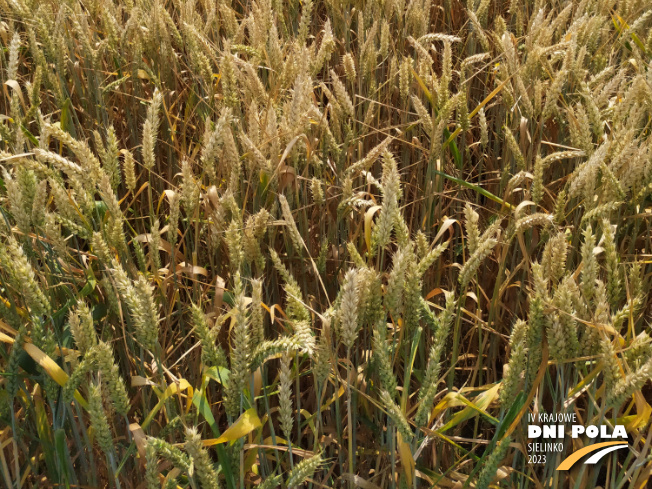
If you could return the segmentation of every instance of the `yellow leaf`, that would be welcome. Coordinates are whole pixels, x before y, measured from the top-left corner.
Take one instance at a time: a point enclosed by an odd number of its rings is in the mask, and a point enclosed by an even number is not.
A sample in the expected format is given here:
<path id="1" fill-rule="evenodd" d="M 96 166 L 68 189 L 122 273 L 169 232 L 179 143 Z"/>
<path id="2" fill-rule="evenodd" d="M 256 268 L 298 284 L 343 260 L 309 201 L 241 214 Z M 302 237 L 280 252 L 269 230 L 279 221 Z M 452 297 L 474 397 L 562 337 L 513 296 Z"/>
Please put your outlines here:
<path id="1" fill-rule="evenodd" d="M 17 331 L 13 328 L 1 320 L 0 321 L 0 329 L 4 330 L 9 333 L 14 335 L 15 336 L 17 335 Z M 13 343 L 13 339 L 10 338 L 10 339 L 9 343 Z M 0 298 L 3 302 L 2 298 Z"/>
<path id="2" fill-rule="evenodd" d="M 435 104 L 434 98 L 432 94 L 428 89 L 425 83 L 424 82 L 414 69 L 411 68 L 412 75 L 414 76 L 423 92 L 426 97 L 432 106 L 433 105 Z"/>
<path id="3" fill-rule="evenodd" d="M 28 317 L 27 311 L 24 308 L 16 306 L 17 311 L 19 315 L 20 316 L 24 318 Z M 5 298 L 1 296 L 0 297 L 0 302 L 2 302 L 5 306 L 9 308 L 11 307 L 11 303 Z M 4 158 L 3 161 L 5 160 Z"/>
<path id="4" fill-rule="evenodd" d="M 460 407 L 465 405 L 463 401 L 459 399 L 464 397 L 458 392 L 448 392 L 444 397 L 435 407 L 434 410 L 433 415 L 436 415 L 447 408 Z"/>
<path id="5" fill-rule="evenodd" d="M 166 389 L 162 395 L 160 401 L 165 401 L 171 396 L 177 393 L 189 389 L 190 385 L 187 380 L 181 378 L 178 383 L 171 383 Z"/>
<path id="6" fill-rule="evenodd" d="M 258 455 L 259 451 L 252 446 L 260 443 L 261 439 L 261 432 L 258 432 L 255 437 L 252 444 L 245 446 L 245 450 L 247 450 L 247 454 L 244 463 L 244 467 L 245 473 L 252 471 L 257 474 L 259 473 L 259 468 L 257 463 L 258 459 Z"/>
<path id="7" fill-rule="evenodd" d="M 23 348 L 46 372 L 53 380 L 63 387 L 68 382 L 68 375 L 59 366 L 56 362 L 37 347 L 31 343 L 24 343 Z M 76 390 L 74 396 L 83 408 L 87 409 L 88 404 Z"/>
<path id="8" fill-rule="evenodd" d="M 635 427 L 641 427 L 646 426 L 652 413 L 652 407 L 648 403 L 640 390 L 635 392 L 634 396 L 638 414 L 637 414 L 639 425 Z"/>
<path id="9" fill-rule="evenodd" d="M 486 410 L 489 405 L 496 397 L 501 384 L 497 382 L 494 386 L 477 396 L 474 403 L 468 400 L 464 397 L 460 395 L 457 399 L 468 407 L 455 414 L 451 420 L 443 426 L 438 431 L 443 432 L 455 426 L 465 420 L 479 413 L 481 413 L 496 422 L 498 421 L 486 412 Z"/>
<path id="10" fill-rule="evenodd" d="M 468 118 L 471 119 L 493 98 L 498 94 L 514 75 L 512 74 L 497 87 L 469 114 Z M 457 137 L 457 136 L 463 129 L 459 126 L 450 136 L 443 146 L 447 145 Z"/>
<path id="11" fill-rule="evenodd" d="M 334 402 L 342 396 L 346 391 L 344 385 L 341 385 L 337 393 L 334 393 L 332 397 L 321 407 L 322 412 L 323 411 L 327 408 Z"/>
<path id="12" fill-rule="evenodd" d="M 652 407 L 647 402 L 641 392 L 641 391 L 634 392 L 634 398 L 637 412 L 635 415 L 631 415 L 616 419 L 618 424 L 623 424 L 628 432 L 645 427 L 648 423 L 650 416 L 652 413 Z"/>
<path id="13" fill-rule="evenodd" d="M 160 394 L 158 403 L 156 405 L 150 412 L 142 424 L 142 428 L 146 429 L 153 419 L 154 417 L 163 406 L 165 401 L 170 397 L 187 389 L 191 389 L 191 387 L 187 380 L 181 379 L 177 382 L 171 383 L 162 394 Z M 155 387 L 154 389 L 158 396 L 158 393 Z"/>
<path id="14" fill-rule="evenodd" d="M 0 332 L 0 342 L 11 344 L 15 343 L 14 342 L 14 339 L 9 336 L 5 334 Z"/>
<path id="15" fill-rule="evenodd" d="M 595 368 L 574 387 L 570 390 L 568 394 L 568 398 L 572 398 L 574 396 L 591 383 L 596 376 L 603 370 L 604 366 L 604 362 L 599 362 L 596 368 Z"/>
<path id="16" fill-rule="evenodd" d="M 258 473 L 258 466 L 253 466 L 257 459 L 258 451 L 256 450 L 248 450 L 246 457 L 244 461 L 244 469 L 246 474 L 250 471 L 253 471 L 254 473 Z"/>
<path id="17" fill-rule="evenodd" d="M 371 250 L 371 236 L 372 226 L 371 226 L 375 213 L 381 209 L 381 206 L 376 205 L 371 207 L 366 211 L 364 220 L 365 232 L 365 239 L 368 250 Z"/>
<path id="18" fill-rule="evenodd" d="M 415 462 L 409 444 L 403 440 L 402 435 L 398 431 L 397 436 L 398 448 L 400 457 L 407 481 L 407 485 L 408 487 L 412 486 L 415 468 Z"/>
<path id="19" fill-rule="evenodd" d="M 219 438 L 215 439 L 204 440 L 203 445 L 207 447 L 231 441 L 234 441 L 250 433 L 262 425 L 255 408 L 250 408 L 243 413 Z"/>

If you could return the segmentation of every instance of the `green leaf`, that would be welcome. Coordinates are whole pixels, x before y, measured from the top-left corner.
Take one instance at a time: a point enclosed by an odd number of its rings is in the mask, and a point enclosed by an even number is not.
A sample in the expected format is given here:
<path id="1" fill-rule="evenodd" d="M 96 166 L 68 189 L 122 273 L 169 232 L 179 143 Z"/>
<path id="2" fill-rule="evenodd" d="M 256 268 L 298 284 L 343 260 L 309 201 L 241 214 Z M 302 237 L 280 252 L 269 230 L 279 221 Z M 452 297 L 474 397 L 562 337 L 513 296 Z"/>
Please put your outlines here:
<path id="1" fill-rule="evenodd" d="M 433 168 L 432 172 L 443 177 L 461 185 L 471 189 L 492 200 L 511 210 L 513 209 L 513 206 L 494 194 L 476 185 L 455 177 Z"/>
<path id="2" fill-rule="evenodd" d="M 487 419 L 497 426 L 500 422 L 495 418 L 487 413 L 486 409 L 496 396 L 500 387 L 500 383 L 498 383 L 493 386 L 476 397 L 475 402 L 472 402 L 460 395 L 456 398 L 468 406 L 461 411 L 455 414 L 452 419 L 439 429 L 437 430 L 441 433 L 456 426 L 462 422 L 478 414 L 482 414 Z"/>
<path id="3" fill-rule="evenodd" d="M 475 475 L 481 470 L 485 459 L 493 450 L 504 436 L 509 427 L 516 418 L 526 399 L 526 392 L 520 391 L 506 414 L 499 424 L 491 441 L 483 453 L 482 457 L 480 459 L 476 464 L 464 487 L 468 487 L 468 482 L 474 479 Z"/>
<path id="4" fill-rule="evenodd" d="M 230 376 L 230 370 L 224 367 L 213 366 L 205 370 L 205 376 L 210 379 L 214 380 L 220 384 L 225 385 L 228 383 Z"/>
<path id="5" fill-rule="evenodd" d="M 211 429 L 215 437 L 219 438 L 221 434 L 204 393 L 203 389 L 201 390 L 195 390 L 192 401 L 193 405 L 197 408 L 198 412 L 203 416 Z M 225 447 L 221 444 L 215 446 L 222 471 L 226 477 L 227 487 L 230 489 L 236 489 L 235 479 L 231 470 L 230 459 L 226 452 Z"/>
<path id="6" fill-rule="evenodd" d="M 55 440 L 55 449 L 57 456 L 58 454 L 60 469 L 66 483 L 66 487 L 70 487 L 71 477 L 70 470 L 69 470 L 72 465 L 68 448 L 66 441 L 66 434 L 64 429 L 60 428 L 55 430 L 54 438 Z"/>

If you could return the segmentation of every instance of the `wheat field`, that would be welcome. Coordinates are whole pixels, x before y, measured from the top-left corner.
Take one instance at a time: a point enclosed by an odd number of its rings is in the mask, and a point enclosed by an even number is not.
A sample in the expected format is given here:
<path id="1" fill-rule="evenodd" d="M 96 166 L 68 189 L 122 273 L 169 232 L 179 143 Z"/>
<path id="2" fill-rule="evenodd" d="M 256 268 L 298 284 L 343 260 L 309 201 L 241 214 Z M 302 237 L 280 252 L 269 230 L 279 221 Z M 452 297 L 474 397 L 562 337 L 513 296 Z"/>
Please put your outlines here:
<path id="1" fill-rule="evenodd" d="M 308 488 L 645 488 L 652 474 L 652 340 L 650 331 L 652 255 L 652 6 L 648 0 L 0 0 L 0 475 L 0 487 L 165 489 Z M 565 457 L 603 438 L 530 439 L 527 425 L 539 414 L 565 414 L 581 426 L 625 427 L 627 448 L 611 452 L 597 463 L 556 470 Z M 531 442 L 562 442 L 561 449 L 532 459 Z"/>

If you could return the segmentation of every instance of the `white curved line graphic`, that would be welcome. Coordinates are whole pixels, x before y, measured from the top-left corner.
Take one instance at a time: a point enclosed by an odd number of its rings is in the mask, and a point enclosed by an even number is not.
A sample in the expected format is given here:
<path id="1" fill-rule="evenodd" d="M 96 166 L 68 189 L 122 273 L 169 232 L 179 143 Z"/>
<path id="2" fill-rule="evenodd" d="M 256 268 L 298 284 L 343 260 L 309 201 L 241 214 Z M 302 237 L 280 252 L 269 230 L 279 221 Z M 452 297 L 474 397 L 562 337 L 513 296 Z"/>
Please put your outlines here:
<path id="1" fill-rule="evenodd" d="M 623 444 L 625 445 L 618 445 L 607 447 L 599 451 L 590 457 L 584 464 L 596 464 L 600 459 L 606 455 L 611 452 L 623 448 L 625 448 L 629 445 Z"/>

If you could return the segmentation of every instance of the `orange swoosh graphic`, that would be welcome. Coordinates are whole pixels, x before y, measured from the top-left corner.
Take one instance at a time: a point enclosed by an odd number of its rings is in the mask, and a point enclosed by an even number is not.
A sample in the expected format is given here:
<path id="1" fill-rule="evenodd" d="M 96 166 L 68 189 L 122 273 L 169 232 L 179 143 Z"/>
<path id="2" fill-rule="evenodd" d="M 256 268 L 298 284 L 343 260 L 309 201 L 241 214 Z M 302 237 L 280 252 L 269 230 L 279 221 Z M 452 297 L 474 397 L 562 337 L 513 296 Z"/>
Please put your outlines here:
<path id="1" fill-rule="evenodd" d="M 585 447 L 573 453 L 569 456 L 557 467 L 557 471 L 570 469 L 578 460 L 587 454 L 605 447 L 616 445 L 626 445 L 626 442 L 620 441 L 615 441 L 611 442 L 605 442 L 599 443 Z"/>

